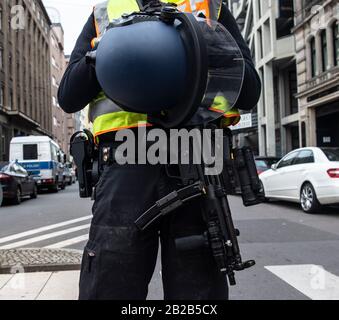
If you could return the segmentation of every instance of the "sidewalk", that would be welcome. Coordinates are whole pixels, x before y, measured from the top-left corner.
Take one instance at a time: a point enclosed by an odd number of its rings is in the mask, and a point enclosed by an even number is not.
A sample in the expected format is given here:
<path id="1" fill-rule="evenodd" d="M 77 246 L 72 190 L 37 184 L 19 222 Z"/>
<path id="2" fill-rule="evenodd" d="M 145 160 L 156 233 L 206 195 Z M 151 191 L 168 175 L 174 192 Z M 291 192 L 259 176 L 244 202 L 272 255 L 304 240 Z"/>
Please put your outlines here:
<path id="1" fill-rule="evenodd" d="M 14 249 L 10 250 L 0 250 L 0 300 L 78 300 L 79 287 L 80 267 L 82 252 L 76 250 L 26 249 Z M 149 289 L 148 300 L 163 300 L 163 295 L 161 281 L 161 269 L 158 262 Z"/>
<path id="2" fill-rule="evenodd" d="M 77 300 L 78 298 L 79 271 L 62 271 L 60 272 L 48 272 L 13 274 L 6 274 L 0 275 L 0 300 Z"/>
<path id="3" fill-rule="evenodd" d="M 74 300 L 78 299 L 78 292 L 80 269 L 80 265 L 82 256 L 82 252 L 76 250 L 33 248 L 0 250 L 0 300 Z"/>

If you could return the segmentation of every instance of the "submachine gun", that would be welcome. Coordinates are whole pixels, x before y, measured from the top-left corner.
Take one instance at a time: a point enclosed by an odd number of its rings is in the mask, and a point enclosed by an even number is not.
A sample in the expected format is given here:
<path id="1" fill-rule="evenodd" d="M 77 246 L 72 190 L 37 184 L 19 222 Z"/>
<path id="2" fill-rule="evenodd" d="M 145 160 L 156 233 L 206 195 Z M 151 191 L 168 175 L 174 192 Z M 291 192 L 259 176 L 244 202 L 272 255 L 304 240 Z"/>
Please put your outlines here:
<path id="1" fill-rule="evenodd" d="M 224 171 L 219 175 L 206 175 L 205 170 L 208 166 L 204 162 L 202 157 L 201 164 L 191 164 L 188 169 L 187 165 L 179 166 L 179 178 L 186 186 L 171 193 L 158 201 L 135 222 L 139 230 L 145 230 L 160 218 L 172 213 L 176 209 L 193 200 L 200 198 L 202 202 L 204 219 L 208 230 L 203 234 L 176 239 L 176 248 L 183 251 L 192 250 L 201 247 L 210 247 L 220 272 L 227 275 L 230 285 L 236 285 L 235 271 L 241 271 L 254 266 L 256 261 L 252 260 L 243 262 L 238 244 L 239 230 L 235 228 L 227 196 L 236 192 L 239 180 L 244 205 L 248 206 L 260 203 L 262 199 L 260 184 L 254 164 L 253 152 L 248 148 L 232 149 L 231 142 L 231 130 L 225 129 L 223 138 L 224 158 Z"/>

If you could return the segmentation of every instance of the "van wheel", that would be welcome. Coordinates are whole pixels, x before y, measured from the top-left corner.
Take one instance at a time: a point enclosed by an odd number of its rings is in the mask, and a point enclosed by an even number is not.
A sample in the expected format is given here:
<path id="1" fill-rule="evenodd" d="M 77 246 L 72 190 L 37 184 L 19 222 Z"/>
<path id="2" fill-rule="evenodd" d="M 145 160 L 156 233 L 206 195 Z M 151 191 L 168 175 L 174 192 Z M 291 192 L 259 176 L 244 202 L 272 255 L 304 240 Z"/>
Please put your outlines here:
<path id="1" fill-rule="evenodd" d="M 321 206 L 317 198 L 315 191 L 311 183 L 306 183 L 301 187 L 300 200 L 301 206 L 304 212 L 310 214 L 316 213 L 320 213 L 321 209 Z"/>
<path id="2" fill-rule="evenodd" d="M 19 187 L 17 187 L 16 195 L 15 196 L 12 201 L 13 201 L 13 204 L 18 205 L 21 203 L 21 196 L 22 198 L 21 188 Z"/>

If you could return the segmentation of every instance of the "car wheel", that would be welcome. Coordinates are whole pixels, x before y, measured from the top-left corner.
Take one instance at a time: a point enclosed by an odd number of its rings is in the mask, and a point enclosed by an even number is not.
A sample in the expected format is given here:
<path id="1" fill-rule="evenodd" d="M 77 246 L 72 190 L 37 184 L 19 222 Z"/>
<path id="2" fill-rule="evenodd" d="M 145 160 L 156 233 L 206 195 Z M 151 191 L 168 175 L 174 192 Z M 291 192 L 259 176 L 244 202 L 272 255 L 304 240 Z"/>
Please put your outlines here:
<path id="1" fill-rule="evenodd" d="M 17 188 L 16 194 L 12 201 L 14 203 L 12 204 L 19 205 L 21 203 L 21 199 L 22 195 L 21 189 L 22 188 L 18 187 Z"/>
<path id="2" fill-rule="evenodd" d="M 315 191 L 311 183 L 305 183 L 302 187 L 300 195 L 300 200 L 301 206 L 304 212 L 309 214 L 314 213 L 319 213 L 321 210 L 321 206 L 317 198 Z"/>
<path id="3" fill-rule="evenodd" d="M 54 193 L 58 193 L 59 189 L 58 188 L 58 180 L 56 180 L 55 184 L 51 187 L 51 191 Z"/>
<path id="4" fill-rule="evenodd" d="M 33 193 L 31 195 L 31 199 L 36 199 L 38 195 L 38 189 L 37 185 L 34 185 Z"/>

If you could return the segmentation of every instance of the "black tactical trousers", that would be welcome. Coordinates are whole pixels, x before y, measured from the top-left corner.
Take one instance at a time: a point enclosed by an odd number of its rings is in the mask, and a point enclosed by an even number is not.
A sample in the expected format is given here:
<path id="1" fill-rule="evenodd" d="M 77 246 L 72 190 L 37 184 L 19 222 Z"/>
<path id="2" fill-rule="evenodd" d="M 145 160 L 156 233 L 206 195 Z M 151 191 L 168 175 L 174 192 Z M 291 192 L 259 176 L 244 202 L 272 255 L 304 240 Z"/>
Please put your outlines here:
<path id="1" fill-rule="evenodd" d="M 131 300 L 145 300 L 148 293 L 148 286 L 153 274 L 156 263 L 158 252 L 159 236 L 161 244 L 162 276 L 165 300 L 224 300 L 228 299 L 228 289 L 226 279 L 217 269 L 216 264 L 209 248 L 202 248 L 190 251 L 181 252 L 176 250 L 175 238 L 202 234 L 206 229 L 201 212 L 201 206 L 200 199 L 188 204 L 160 220 L 147 230 L 142 232 L 137 229 L 133 222 L 158 200 L 175 189 L 172 180 L 167 177 L 163 166 L 139 165 L 129 165 L 121 166 L 114 164 L 105 168 L 96 189 L 96 198 L 93 208 L 93 219 L 90 231 L 90 237 L 84 252 L 81 271 L 80 284 L 80 300 L 92 299 Z"/>

